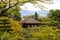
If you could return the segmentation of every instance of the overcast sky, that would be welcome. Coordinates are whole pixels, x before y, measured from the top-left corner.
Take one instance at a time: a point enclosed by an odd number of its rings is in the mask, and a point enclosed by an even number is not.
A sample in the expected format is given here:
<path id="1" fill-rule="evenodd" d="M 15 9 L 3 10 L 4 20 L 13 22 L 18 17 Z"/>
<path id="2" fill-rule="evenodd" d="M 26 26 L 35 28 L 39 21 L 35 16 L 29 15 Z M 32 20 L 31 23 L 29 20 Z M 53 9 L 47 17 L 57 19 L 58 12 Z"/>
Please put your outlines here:
<path id="1" fill-rule="evenodd" d="M 60 9 L 60 0 L 54 0 L 54 4 L 51 4 L 48 9 Z"/>
<path id="2" fill-rule="evenodd" d="M 20 7 L 22 8 L 21 15 L 24 16 L 29 15 L 33 15 L 35 11 L 36 13 L 37 11 L 40 16 L 46 16 L 47 14 L 46 10 L 47 11 L 53 9 L 60 9 L 60 0 L 53 0 L 54 3 L 49 5 L 50 4 L 43 4 L 42 2 L 42 6 L 43 5 L 49 9 L 45 9 L 46 11 L 41 10 L 39 7 L 35 7 L 34 5 L 30 3 L 26 3 L 26 4 Z M 40 4 L 39 2 L 38 4 Z"/>

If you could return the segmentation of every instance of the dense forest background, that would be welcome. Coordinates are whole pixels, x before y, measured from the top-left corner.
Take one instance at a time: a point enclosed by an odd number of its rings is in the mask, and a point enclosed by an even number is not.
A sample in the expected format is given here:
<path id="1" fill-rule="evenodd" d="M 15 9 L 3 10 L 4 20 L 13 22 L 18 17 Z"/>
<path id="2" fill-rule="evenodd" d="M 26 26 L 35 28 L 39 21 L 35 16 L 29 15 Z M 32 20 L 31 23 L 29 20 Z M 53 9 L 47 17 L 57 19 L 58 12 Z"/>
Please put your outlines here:
<path id="1" fill-rule="evenodd" d="M 33 19 L 37 20 L 41 22 L 40 26 L 36 27 L 32 27 L 24 28 L 23 29 L 20 22 L 22 18 L 21 17 L 21 13 L 19 11 L 21 10 L 20 6 L 24 5 L 26 3 L 31 2 L 32 4 L 36 4 L 37 2 L 37 0 L 5 0 L 0 0 L 0 40 L 60 40 L 60 10 L 56 9 L 57 10 L 50 10 L 48 14 L 47 13 L 47 17 L 43 17 L 45 18 L 39 16 L 39 13 L 38 15 L 36 11 L 35 14 L 30 16 L 24 16 L 24 18 L 25 20 L 29 18 L 35 18 Z M 39 1 L 43 3 L 46 3 L 51 4 L 52 2 L 51 1 L 53 0 L 38 0 Z M 43 8 L 41 5 L 40 8 Z"/>

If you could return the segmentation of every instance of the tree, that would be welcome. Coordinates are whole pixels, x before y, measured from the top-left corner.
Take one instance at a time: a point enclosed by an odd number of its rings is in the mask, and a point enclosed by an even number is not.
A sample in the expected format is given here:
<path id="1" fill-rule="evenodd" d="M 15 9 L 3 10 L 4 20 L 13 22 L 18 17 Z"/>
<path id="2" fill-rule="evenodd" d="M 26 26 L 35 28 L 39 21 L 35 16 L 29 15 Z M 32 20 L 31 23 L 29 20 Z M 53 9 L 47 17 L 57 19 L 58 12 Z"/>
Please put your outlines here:
<path id="1" fill-rule="evenodd" d="M 0 16 L 1 16 L 8 12 L 8 10 L 9 10 L 14 7 L 18 5 L 19 3 L 20 6 L 28 2 L 35 3 L 37 3 L 37 0 L 5 0 L 0 0 Z M 39 1 L 45 3 L 50 3 L 52 1 L 50 0 L 38 0 Z"/>
<path id="2" fill-rule="evenodd" d="M 38 20 L 39 16 L 37 13 L 36 11 L 34 15 L 26 16 L 22 17 L 25 19 L 32 18 Z"/>
<path id="3" fill-rule="evenodd" d="M 9 10 L 6 14 L 7 16 L 12 18 L 15 20 L 20 21 L 21 19 L 21 13 L 18 11 L 20 11 L 20 7 L 19 6 L 15 6 L 15 7 Z M 7 14 L 8 14 L 9 15 L 7 15 Z"/>
<path id="4" fill-rule="evenodd" d="M 60 10 L 50 10 L 50 14 L 49 12 L 48 17 L 52 19 L 53 20 L 58 21 L 60 24 Z"/>
<path id="5" fill-rule="evenodd" d="M 1 35 L 1 40 L 17 40 L 16 36 L 15 35 L 5 31 L 6 32 L 2 32 L 4 33 Z"/>
<path id="6" fill-rule="evenodd" d="M 25 20 L 31 17 L 29 16 L 24 16 L 23 19 Z"/>
<path id="7" fill-rule="evenodd" d="M 23 33 L 22 33 L 24 36 L 26 40 L 58 40 L 60 39 L 59 37 L 60 35 L 58 32 L 57 34 L 58 29 L 57 31 L 55 26 L 41 26 L 39 27 L 33 27 L 25 29 Z M 57 39 L 57 38 L 58 38 L 59 39 Z"/>
<path id="8" fill-rule="evenodd" d="M 0 32 L 4 32 L 5 31 L 9 32 L 12 31 L 11 26 L 11 22 L 10 24 L 9 18 L 5 17 L 0 17 Z"/>
<path id="9" fill-rule="evenodd" d="M 34 16 L 36 17 L 34 19 L 38 20 L 39 15 L 37 13 L 36 11 Z"/>

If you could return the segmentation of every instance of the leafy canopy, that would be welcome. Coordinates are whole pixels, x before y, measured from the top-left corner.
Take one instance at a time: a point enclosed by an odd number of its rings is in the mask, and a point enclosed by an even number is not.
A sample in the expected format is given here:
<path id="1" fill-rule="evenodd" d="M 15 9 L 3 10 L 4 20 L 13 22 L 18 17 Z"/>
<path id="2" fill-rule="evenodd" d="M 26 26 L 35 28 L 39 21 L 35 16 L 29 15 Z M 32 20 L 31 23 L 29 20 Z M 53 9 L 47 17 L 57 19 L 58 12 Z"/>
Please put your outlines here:
<path id="1" fill-rule="evenodd" d="M 0 0 L 0 12 L 1 10 L 1 9 L 10 8 L 15 6 L 19 4 L 20 6 L 28 2 L 34 3 L 38 3 L 36 2 L 39 1 L 45 3 L 51 3 L 52 0 Z"/>
<path id="2" fill-rule="evenodd" d="M 17 16 L 17 17 L 15 17 L 15 19 L 20 18 L 18 20 L 22 19 L 19 17 L 20 15 L 19 15 L 19 11 L 21 10 L 19 8 L 20 8 L 20 6 L 24 5 L 26 3 L 30 2 L 30 3 L 36 4 L 39 1 L 39 2 L 43 2 L 43 3 L 51 3 L 52 0 L 0 0 L 0 16 L 5 16 L 6 15 L 9 15 L 5 13 L 8 13 L 10 11 L 10 13 L 13 13 L 14 14 L 14 16 Z M 14 10 L 16 8 L 16 10 Z M 18 6 L 18 7 L 17 7 Z M 14 13 L 15 13 L 15 14 Z"/>
<path id="3" fill-rule="evenodd" d="M 50 10 L 50 14 L 49 12 L 48 17 L 52 19 L 53 20 L 58 21 L 60 24 L 60 10 Z"/>

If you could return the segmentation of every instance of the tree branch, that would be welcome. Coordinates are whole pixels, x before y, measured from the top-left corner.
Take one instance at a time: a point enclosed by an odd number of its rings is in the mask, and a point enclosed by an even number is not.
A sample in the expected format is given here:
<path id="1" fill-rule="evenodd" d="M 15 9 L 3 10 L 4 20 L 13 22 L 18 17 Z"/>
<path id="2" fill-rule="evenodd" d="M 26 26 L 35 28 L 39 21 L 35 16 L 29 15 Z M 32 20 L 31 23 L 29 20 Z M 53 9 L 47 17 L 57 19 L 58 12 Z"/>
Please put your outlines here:
<path id="1" fill-rule="evenodd" d="M 12 6 L 10 6 L 10 0 L 9 1 L 9 8 L 6 9 L 1 11 L 0 14 L 2 14 L 3 12 L 3 14 L 7 12 L 10 8 L 12 8 L 17 5 L 18 5 L 18 0 L 17 1 L 17 3 Z"/>
<path id="2" fill-rule="evenodd" d="M 19 5 L 17 3 L 15 4 L 12 6 L 11 6 L 4 11 L 10 10 L 8 9 L 15 7 L 13 6 Z"/>
<path id="3" fill-rule="evenodd" d="M 10 6 L 10 0 L 9 1 L 9 8 Z"/>
<path id="4" fill-rule="evenodd" d="M 11 8 L 12 8 L 17 5 L 19 5 L 17 3 L 12 6 L 10 6 L 10 7 L 6 9 L 1 11 L 0 15 L 4 14 L 5 13 Z"/>

